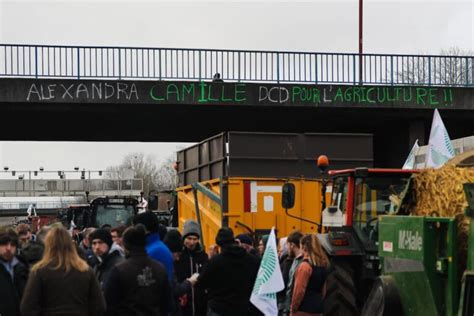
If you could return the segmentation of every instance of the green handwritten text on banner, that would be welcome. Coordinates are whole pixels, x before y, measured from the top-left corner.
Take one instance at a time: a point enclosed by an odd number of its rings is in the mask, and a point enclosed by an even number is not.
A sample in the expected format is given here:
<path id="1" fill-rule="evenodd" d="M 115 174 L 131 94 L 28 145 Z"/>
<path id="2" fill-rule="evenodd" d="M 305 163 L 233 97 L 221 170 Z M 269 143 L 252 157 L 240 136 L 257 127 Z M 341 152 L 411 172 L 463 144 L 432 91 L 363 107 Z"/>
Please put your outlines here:
<path id="1" fill-rule="evenodd" d="M 152 100 L 161 103 L 190 103 L 207 104 L 226 103 L 256 105 L 260 104 L 273 105 L 311 105 L 315 106 L 324 105 L 338 105 L 393 106 L 407 104 L 418 107 L 431 106 L 451 106 L 453 102 L 453 91 L 449 88 L 427 87 L 409 87 L 337 86 L 286 85 L 282 86 L 260 85 L 240 83 L 230 84 L 217 84 L 206 82 L 198 82 L 194 83 L 170 83 L 163 85 L 156 85 L 151 88 L 149 94 Z"/>

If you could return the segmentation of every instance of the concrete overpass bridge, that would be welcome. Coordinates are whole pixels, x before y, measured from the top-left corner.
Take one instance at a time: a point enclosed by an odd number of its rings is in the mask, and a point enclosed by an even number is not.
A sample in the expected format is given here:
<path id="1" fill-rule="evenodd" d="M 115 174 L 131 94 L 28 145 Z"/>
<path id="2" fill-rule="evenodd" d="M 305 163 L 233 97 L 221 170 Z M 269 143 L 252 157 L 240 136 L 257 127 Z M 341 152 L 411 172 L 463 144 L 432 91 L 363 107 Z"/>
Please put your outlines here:
<path id="1" fill-rule="evenodd" d="M 418 138 L 422 144 L 427 142 L 433 109 L 438 107 L 452 139 L 474 134 L 474 56 L 391 55 L 225 50 L 154 48 L 50 46 L 2 44 L 0 48 L 0 116 L 4 120 L 0 127 L 0 140 L 97 141 L 198 141 L 223 131 L 305 132 L 331 132 L 374 133 L 374 159 L 377 166 L 398 166 L 403 162 L 414 140 Z"/>

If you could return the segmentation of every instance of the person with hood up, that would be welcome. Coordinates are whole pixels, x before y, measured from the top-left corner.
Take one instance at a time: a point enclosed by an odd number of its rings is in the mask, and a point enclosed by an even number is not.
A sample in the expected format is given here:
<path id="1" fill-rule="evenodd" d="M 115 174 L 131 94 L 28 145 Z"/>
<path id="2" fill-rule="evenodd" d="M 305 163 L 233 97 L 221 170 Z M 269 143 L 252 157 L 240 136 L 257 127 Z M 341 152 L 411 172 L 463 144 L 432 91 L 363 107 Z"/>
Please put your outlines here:
<path id="1" fill-rule="evenodd" d="M 157 217 L 152 211 L 148 211 L 143 213 L 137 214 L 133 219 L 133 225 L 141 224 L 145 226 L 147 235 L 146 244 L 146 251 L 149 256 L 153 259 L 157 260 L 165 266 L 167 273 L 168 278 L 171 283 L 174 271 L 173 270 L 173 257 L 170 251 L 166 246 L 161 240 L 159 233 L 159 222 Z"/>
<path id="2" fill-rule="evenodd" d="M 107 280 L 109 274 L 113 267 L 120 262 L 124 260 L 120 253 L 120 251 L 112 246 L 113 244 L 111 233 L 107 229 L 100 228 L 91 233 L 89 237 L 91 246 L 94 254 L 99 262 L 93 268 L 95 273 L 102 288 Z"/>
<path id="3" fill-rule="evenodd" d="M 208 311 L 207 316 L 244 316 L 248 315 L 251 303 L 249 301 L 259 267 L 258 259 L 249 253 L 237 244 L 234 238 L 233 231 L 229 228 L 221 228 L 216 237 L 216 242 L 223 251 L 212 258 L 199 276 L 196 286 L 200 286 L 207 291 L 208 299 Z"/>
<path id="4" fill-rule="evenodd" d="M 209 261 L 207 254 L 203 250 L 200 243 L 201 234 L 199 224 L 193 220 L 187 220 L 184 224 L 182 237 L 183 243 L 183 247 L 178 259 L 174 264 L 178 283 L 181 283 L 190 278 L 196 273 L 199 273 Z M 202 316 L 206 315 L 206 309 L 204 297 L 205 295 L 204 290 L 198 287 L 193 287 L 189 296 L 182 301 L 182 316 Z"/>
<path id="5" fill-rule="evenodd" d="M 1 227 L 0 230 L 0 315 L 7 315 L 11 316 L 20 315 L 20 301 L 27 281 L 28 273 L 28 267 L 20 261 L 16 255 L 19 242 L 18 235 L 13 228 Z"/>
<path id="6" fill-rule="evenodd" d="M 129 227 L 123 234 L 123 244 L 126 255 L 126 260 L 113 267 L 111 271 L 104 290 L 107 306 L 107 310 L 106 315 L 120 315 L 163 316 L 168 315 L 171 291 L 166 270 L 161 263 L 148 257 L 145 249 L 146 241 L 146 230 L 143 225 L 139 224 L 134 227 Z"/>

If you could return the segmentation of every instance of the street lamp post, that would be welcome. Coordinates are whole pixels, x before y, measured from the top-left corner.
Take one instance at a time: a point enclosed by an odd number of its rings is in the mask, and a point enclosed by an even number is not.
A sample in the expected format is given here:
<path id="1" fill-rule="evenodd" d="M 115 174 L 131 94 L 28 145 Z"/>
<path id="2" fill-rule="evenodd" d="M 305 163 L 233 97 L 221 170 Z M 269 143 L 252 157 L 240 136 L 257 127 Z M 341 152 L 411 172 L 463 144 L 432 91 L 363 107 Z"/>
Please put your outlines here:
<path id="1" fill-rule="evenodd" d="M 363 55 L 362 57 L 363 51 L 363 0 L 359 0 L 359 84 L 363 83 L 362 71 L 363 65 Z"/>

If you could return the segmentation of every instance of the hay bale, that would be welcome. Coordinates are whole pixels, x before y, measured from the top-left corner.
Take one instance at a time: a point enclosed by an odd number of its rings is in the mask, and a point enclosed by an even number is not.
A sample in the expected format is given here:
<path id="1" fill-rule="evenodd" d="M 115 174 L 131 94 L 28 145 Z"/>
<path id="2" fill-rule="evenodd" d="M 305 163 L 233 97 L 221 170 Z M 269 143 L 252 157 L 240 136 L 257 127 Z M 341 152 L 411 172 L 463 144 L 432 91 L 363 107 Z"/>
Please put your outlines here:
<path id="1" fill-rule="evenodd" d="M 468 205 L 463 188 L 463 183 L 474 183 L 474 167 L 463 168 L 458 167 L 453 164 L 447 164 L 438 169 L 425 169 L 415 176 L 413 180 L 413 197 L 414 199 L 410 213 L 414 215 L 422 216 L 445 217 L 453 217 L 457 220 L 458 234 L 458 255 L 460 271 L 464 271 L 466 262 L 467 254 L 469 226 L 469 219 L 463 214 Z"/>
<path id="2" fill-rule="evenodd" d="M 415 215 L 429 216 L 454 217 L 459 214 L 463 214 L 467 204 L 462 184 L 474 182 L 474 168 L 461 168 L 451 165 L 446 165 L 438 169 L 425 169 L 415 176 L 413 182 L 415 206 L 410 212 Z"/>

